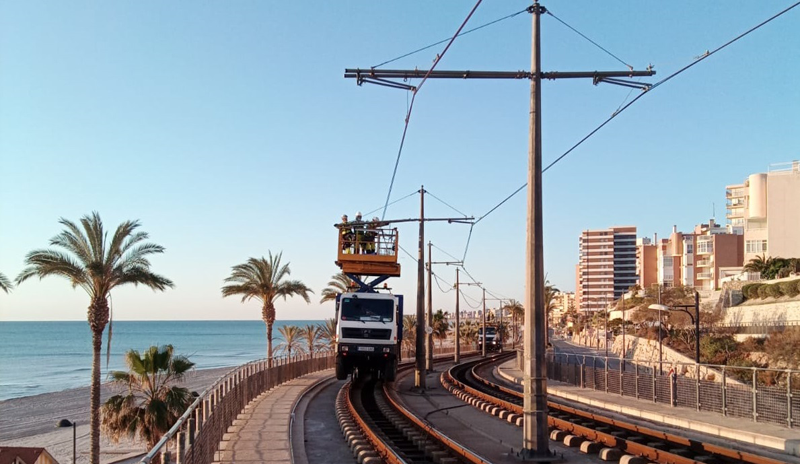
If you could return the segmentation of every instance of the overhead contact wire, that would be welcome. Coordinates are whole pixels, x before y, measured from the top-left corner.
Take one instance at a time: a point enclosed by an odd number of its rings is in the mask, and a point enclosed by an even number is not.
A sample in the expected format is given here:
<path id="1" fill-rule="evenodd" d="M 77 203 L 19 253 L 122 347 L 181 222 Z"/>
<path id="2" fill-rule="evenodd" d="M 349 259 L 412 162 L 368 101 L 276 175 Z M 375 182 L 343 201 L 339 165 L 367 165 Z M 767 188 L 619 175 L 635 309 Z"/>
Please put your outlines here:
<path id="1" fill-rule="evenodd" d="M 384 220 L 386 211 L 391 195 L 392 189 L 403 148 L 416 96 L 421 88 L 424 84 L 431 73 L 441 60 L 483 0 L 478 0 L 454 35 L 441 53 L 437 55 L 436 59 L 419 84 L 413 91 L 411 101 L 406 115 L 402 137 L 395 164 L 386 200 L 381 219 Z"/>

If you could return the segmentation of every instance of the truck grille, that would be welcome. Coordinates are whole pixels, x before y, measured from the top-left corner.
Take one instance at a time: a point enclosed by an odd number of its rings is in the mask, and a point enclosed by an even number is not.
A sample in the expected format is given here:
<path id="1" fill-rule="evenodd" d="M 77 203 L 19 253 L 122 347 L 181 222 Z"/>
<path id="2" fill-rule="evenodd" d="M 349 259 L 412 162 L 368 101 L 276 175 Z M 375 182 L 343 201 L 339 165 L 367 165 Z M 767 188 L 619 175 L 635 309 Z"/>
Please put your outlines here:
<path id="1" fill-rule="evenodd" d="M 357 328 L 342 328 L 342 338 L 359 339 L 385 340 L 389 340 L 391 336 L 391 329 Z"/>

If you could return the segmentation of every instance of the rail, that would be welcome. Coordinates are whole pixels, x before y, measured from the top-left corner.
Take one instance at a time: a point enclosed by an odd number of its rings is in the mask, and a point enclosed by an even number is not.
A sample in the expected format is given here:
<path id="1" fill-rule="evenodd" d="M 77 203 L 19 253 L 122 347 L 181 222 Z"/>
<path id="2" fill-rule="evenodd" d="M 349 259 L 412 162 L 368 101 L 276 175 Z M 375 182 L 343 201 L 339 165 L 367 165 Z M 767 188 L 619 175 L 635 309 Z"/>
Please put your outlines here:
<path id="1" fill-rule="evenodd" d="M 547 357 L 547 371 L 549 379 L 570 384 L 579 387 L 666 404 L 676 407 L 686 407 L 701 411 L 714 412 L 724 416 L 749 419 L 755 422 L 771 423 L 790 428 L 797 426 L 800 416 L 800 371 L 738 366 L 671 362 L 670 363 L 621 361 L 618 357 L 606 357 L 560 353 L 549 353 Z"/>
<path id="2" fill-rule="evenodd" d="M 172 462 L 179 464 L 210 464 L 219 450 L 219 443 L 235 419 L 248 403 L 262 393 L 283 383 L 310 373 L 334 367 L 334 356 L 328 353 L 312 356 L 306 355 L 274 358 L 271 368 L 265 359 L 248 363 L 233 369 L 219 379 L 201 394 L 156 445 L 140 460 L 139 464 L 155 464 L 161 461 L 165 464 Z"/>

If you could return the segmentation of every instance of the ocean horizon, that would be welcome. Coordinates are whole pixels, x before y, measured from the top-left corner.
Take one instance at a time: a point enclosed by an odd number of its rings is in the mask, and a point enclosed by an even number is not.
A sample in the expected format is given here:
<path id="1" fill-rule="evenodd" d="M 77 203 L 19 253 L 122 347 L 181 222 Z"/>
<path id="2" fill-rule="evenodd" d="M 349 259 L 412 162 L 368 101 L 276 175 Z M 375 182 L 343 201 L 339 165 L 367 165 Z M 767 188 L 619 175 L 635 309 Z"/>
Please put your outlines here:
<path id="1" fill-rule="evenodd" d="M 32 322 L 0 321 L 0 401 L 90 385 L 92 355 L 91 332 L 87 321 L 48 321 Z M 101 381 L 107 381 L 108 371 L 125 370 L 124 353 L 131 349 L 142 351 L 153 345 L 173 345 L 176 354 L 187 356 L 197 369 L 204 369 L 235 366 L 266 357 L 267 345 L 265 323 L 260 320 L 239 320 L 235 321 L 113 321 L 111 352 L 106 366 L 107 328 L 104 334 L 101 361 Z M 308 324 L 320 324 L 322 320 L 284 320 L 275 322 L 273 329 L 273 348 L 282 341 L 278 328 L 288 325 L 304 326 Z"/>

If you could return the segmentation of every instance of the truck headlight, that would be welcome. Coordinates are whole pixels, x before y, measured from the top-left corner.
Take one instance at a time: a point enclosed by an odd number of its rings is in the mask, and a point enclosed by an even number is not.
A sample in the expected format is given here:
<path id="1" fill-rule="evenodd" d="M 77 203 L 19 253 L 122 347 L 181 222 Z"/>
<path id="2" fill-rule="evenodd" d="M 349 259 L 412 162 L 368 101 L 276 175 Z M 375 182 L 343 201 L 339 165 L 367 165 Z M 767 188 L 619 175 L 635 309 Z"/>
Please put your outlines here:
<path id="1" fill-rule="evenodd" d="M 341 351 L 343 352 L 347 352 L 349 348 L 348 346 L 344 345 L 345 346 L 341 346 Z"/>
<path id="2" fill-rule="evenodd" d="M 384 347 L 383 350 L 384 353 L 386 353 L 390 352 L 391 348 L 390 350 L 390 347 Z"/>

